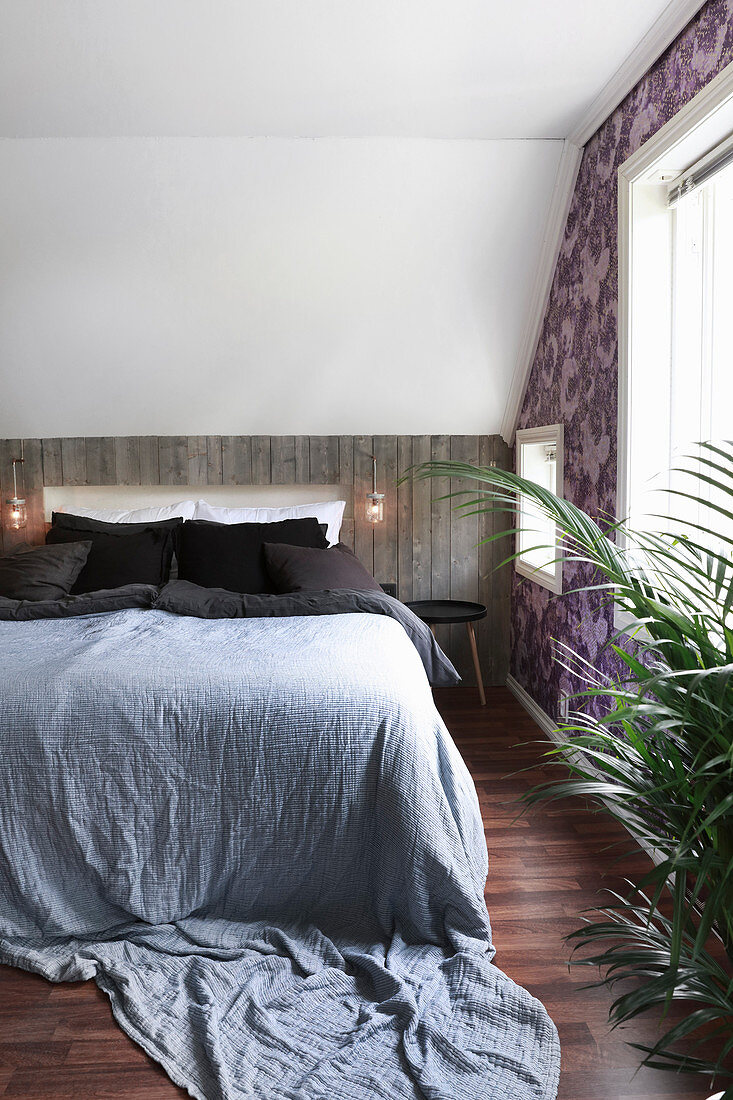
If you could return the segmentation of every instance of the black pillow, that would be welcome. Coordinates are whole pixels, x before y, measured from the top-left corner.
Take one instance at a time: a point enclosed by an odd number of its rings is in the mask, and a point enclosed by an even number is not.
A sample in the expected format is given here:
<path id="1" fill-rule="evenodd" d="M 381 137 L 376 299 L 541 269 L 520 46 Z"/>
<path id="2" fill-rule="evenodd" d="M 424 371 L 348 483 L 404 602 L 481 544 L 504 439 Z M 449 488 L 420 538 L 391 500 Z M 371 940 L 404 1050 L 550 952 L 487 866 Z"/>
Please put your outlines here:
<path id="1" fill-rule="evenodd" d="M 224 524 L 201 520 L 186 521 L 176 533 L 176 548 L 179 578 L 207 588 L 219 588 L 242 593 L 270 593 L 274 592 L 265 564 L 263 547 L 265 540 L 303 547 L 325 548 L 328 544 L 316 518 L 311 517 L 267 523 Z"/>
<path id="2" fill-rule="evenodd" d="M 91 547 L 91 541 L 76 541 L 71 546 L 44 546 L 17 552 L 0 559 L 0 597 L 16 600 L 34 601 L 55 600 L 68 595 L 86 563 Z"/>
<path id="3" fill-rule="evenodd" d="M 182 524 L 180 519 L 139 523 L 110 523 L 66 513 L 53 513 L 53 525 L 46 538 L 47 544 L 70 543 L 88 539 L 92 544 L 87 562 L 71 590 L 72 594 L 111 589 L 130 584 L 150 584 L 158 587 L 166 583 L 169 577 L 173 548 L 174 530 Z"/>
<path id="4" fill-rule="evenodd" d="M 341 544 L 329 549 L 314 549 L 281 544 L 265 543 L 264 550 L 267 570 L 276 592 L 281 593 L 314 590 L 344 589 L 381 591 L 381 587 L 355 555 L 346 547 Z"/>
<path id="5" fill-rule="evenodd" d="M 52 512 L 52 526 L 75 530 L 84 530 L 102 533 L 136 532 L 151 529 L 160 529 L 172 531 L 184 521 L 180 517 L 176 517 L 164 520 L 151 520 L 133 523 L 104 521 L 74 514 L 65 512 Z"/>

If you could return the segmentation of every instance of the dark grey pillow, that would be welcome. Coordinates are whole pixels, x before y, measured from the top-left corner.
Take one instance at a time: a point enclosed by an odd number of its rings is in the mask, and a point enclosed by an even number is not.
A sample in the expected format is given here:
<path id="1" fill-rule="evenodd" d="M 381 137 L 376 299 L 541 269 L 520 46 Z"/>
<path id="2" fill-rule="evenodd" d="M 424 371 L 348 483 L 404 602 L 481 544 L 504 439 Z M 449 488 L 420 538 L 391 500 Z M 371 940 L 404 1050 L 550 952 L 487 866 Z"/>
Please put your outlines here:
<path id="1" fill-rule="evenodd" d="M 0 559 L 0 596 L 10 599 L 31 601 L 54 600 L 67 595 L 84 567 L 92 545 L 90 541 L 79 541 L 63 545 L 49 545 L 16 552 Z"/>
<path id="2" fill-rule="evenodd" d="M 366 591 L 371 590 L 381 591 L 380 586 L 355 555 L 346 547 L 341 544 L 329 549 L 316 549 L 282 544 L 264 543 L 264 550 L 266 567 L 275 592 L 282 593 L 310 590 L 324 590 L 345 589 Z"/>

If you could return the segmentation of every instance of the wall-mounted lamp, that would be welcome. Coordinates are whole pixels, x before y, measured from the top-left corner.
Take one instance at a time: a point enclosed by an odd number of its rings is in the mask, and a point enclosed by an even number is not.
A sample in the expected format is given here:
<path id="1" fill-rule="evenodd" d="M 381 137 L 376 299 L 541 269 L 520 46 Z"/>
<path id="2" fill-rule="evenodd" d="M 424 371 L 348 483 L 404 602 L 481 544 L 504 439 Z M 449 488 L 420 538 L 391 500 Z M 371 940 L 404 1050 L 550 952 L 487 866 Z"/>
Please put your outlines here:
<path id="1" fill-rule="evenodd" d="M 371 456 L 373 464 L 372 479 L 372 492 L 366 495 L 366 517 L 369 522 L 376 524 L 383 521 L 384 517 L 384 493 L 377 493 L 377 464 L 375 456 Z"/>
<path id="2" fill-rule="evenodd" d="M 24 457 L 12 460 L 13 472 L 13 497 L 6 501 L 9 508 L 9 528 L 12 530 L 19 530 L 26 527 L 27 519 L 27 511 L 26 500 L 22 497 L 18 497 L 17 474 L 17 464 L 24 464 Z"/>

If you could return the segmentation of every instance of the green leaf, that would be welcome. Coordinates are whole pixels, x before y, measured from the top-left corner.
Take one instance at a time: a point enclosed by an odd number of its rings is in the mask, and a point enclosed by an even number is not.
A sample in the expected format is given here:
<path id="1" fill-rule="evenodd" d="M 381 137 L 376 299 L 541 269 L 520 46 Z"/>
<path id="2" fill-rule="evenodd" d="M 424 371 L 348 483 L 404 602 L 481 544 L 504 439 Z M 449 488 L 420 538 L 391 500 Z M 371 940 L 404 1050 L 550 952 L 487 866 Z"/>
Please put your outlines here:
<path id="1" fill-rule="evenodd" d="M 704 442 L 679 470 L 690 489 L 671 490 L 667 499 L 696 502 L 705 521 L 677 522 L 674 531 L 633 531 L 624 519 L 601 524 L 567 501 L 512 472 L 452 462 L 431 462 L 410 471 L 414 478 L 451 478 L 449 495 L 459 515 L 498 512 L 512 516 L 512 527 L 487 538 L 487 542 L 517 535 L 517 499 L 524 495 L 556 526 L 558 553 L 579 573 L 571 592 L 599 611 L 613 601 L 632 615 L 632 625 L 605 638 L 601 652 L 613 654 L 620 670 L 612 677 L 601 675 L 594 661 L 562 642 L 555 643 L 555 661 L 577 684 L 572 718 L 561 725 L 564 743 L 546 754 L 558 777 L 527 793 L 523 807 L 581 797 L 596 811 L 614 818 L 657 856 L 637 882 L 626 879 L 625 894 L 610 890 L 606 906 L 583 916 L 583 925 L 568 937 L 574 965 L 600 968 L 600 981 L 618 989 L 609 1014 L 614 1027 L 629 1022 L 645 1010 L 663 1017 L 675 1000 L 689 1001 L 691 1008 L 682 1021 L 664 1029 L 654 1047 L 637 1046 L 646 1064 L 662 1068 L 724 1075 L 733 1050 L 733 631 L 733 538 L 733 443 Z M 698 1056 L 712 1044 L 717 1043 L 717 1058 Z M 615 857 L 622 866 L 628 855 L 616 846 Z"/>

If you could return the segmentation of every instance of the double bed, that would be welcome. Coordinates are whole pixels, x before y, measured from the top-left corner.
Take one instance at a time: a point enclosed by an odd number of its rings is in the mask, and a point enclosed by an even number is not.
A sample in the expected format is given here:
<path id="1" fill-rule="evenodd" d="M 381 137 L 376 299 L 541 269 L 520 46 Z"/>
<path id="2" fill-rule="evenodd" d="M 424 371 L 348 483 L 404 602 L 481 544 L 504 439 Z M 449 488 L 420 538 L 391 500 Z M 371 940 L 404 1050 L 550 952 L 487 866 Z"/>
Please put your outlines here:
<path id="1" fill-rule="evenodd" d="M 0 772 L 0 960 L 62 982 L 93 978 L 109 996 L 118 1022 L 191 1096 L 206 1100 L 506 1100 L 553 1100 L 560 1058 L 556 1032 L 542 1005 L 495 967 L 484 889 L 488 856 L 473 782 L 433 703 L 430 684 L 451 682 L 454 672 L 427 629 L 398 602 L 374 590 L 241 595 L 174 580 L 163 588 L 136 586 L 112 609 L 82 595 L 59 600 L 46 612 L 0 620 L 2 768 Z"/>

